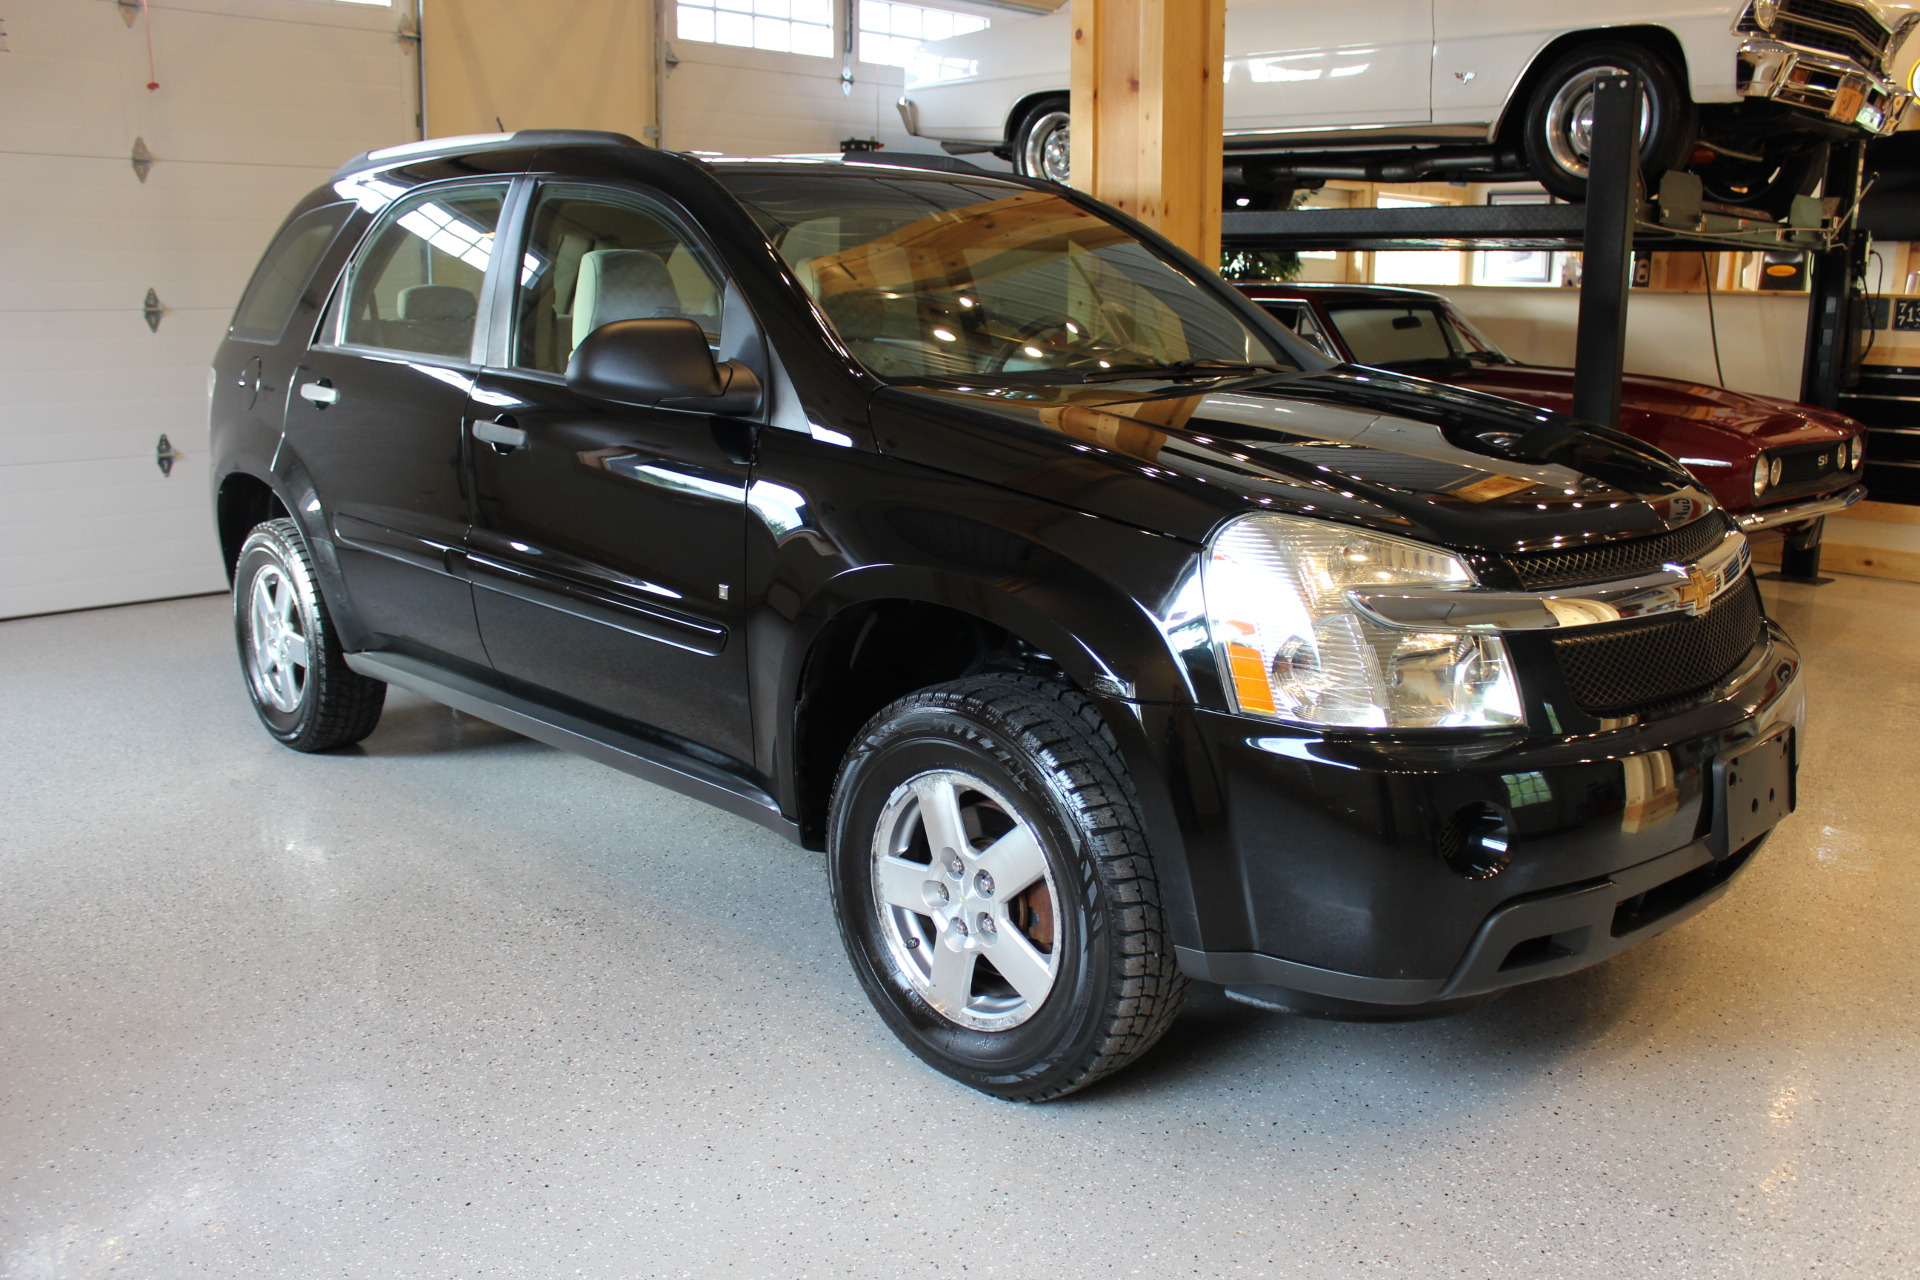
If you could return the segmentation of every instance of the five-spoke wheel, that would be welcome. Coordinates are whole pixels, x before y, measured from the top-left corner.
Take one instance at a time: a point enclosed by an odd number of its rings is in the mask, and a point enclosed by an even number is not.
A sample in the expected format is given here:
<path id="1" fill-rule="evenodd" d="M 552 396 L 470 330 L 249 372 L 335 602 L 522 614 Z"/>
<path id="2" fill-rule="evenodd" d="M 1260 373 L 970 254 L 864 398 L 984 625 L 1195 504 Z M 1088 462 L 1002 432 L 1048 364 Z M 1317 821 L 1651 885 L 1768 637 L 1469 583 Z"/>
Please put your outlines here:
<path id="1" fill-rule="evenodd" d="M 956 769 L 924 772 L 896 787 L 876 829 L 873 847 L 873 888 L 883 936 L 900 971 L 931 1007 L 958 1024 L 989 1032 L 1013 1027 L 1034 1016 L 1053 988 L 1056 972 L 1053 944 L 1054 884 L 1036 830 L 982 779 Z"/>
<path id="2" fill-rule="evenodd" d="M 249 695 L 263 724 L 281 743 L 300 751 L 321 751 L 359 741 L 376 727 L 384 702 L 386 684 L 359 675 L 347 666 L 316 582 L 305 540 L 292 520 L 283 518 L 260 523 L 249 536 L 236 559 L 233 588 L 236 637 Z"/>
<path id="3" fill-rule="evenodd" d="M 885 707 L 857 737 L 839 773 L 829 819 L 830 868 L 836 912 L 856 972 L 881 1016 L 909 1047 L 930 1064 L 977 1089 L 1011 1099 L 1038 1100 L 1070 1092 L 1131 1061 L 1160 1038 L 1178 1008 L 1186 985 L 1175 963 L 1133 792 L 1114 740 L 1089 700 L 1065 685 L 1026 675 L 986 675 L 924 690 Z"/>

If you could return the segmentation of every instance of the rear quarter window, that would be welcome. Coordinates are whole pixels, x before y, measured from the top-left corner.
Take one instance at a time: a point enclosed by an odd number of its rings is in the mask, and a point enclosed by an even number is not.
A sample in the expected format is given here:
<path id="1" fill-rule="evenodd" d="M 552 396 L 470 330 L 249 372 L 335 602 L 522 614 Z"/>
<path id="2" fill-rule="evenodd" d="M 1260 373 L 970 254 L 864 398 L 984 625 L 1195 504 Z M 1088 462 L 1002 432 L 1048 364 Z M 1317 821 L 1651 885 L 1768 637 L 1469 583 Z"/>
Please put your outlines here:
<path id="1" fill-rule="evenodd" d="M 267 250 L 245 290 L 229 331 L 231 336 L 240 340 L 271 343 L 279 341 L 293 310 L 322 256 L 354 209 L 353 204 L 343 203 L 310 210 L 285 226 Z"/>

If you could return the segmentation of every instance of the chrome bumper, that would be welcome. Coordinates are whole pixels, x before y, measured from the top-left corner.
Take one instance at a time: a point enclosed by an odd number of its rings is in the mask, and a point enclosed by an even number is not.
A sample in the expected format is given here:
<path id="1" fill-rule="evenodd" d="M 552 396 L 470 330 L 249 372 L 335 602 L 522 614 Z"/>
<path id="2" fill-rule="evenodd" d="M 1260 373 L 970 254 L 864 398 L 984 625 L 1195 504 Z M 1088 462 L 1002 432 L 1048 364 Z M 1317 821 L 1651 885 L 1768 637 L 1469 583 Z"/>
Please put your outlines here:
<path id="1" fill-rule="evenodd" d="M 1780 101 L 1859 128 L 1876 137 L 1896 130 L 1913 96 L 1892 81 L 1845 57 L 1770 40 L 1744 41 L 1737 56 L 1749 73 L 1743 92 L 1746 98 Z M 1838 114 L 1843 93 L 1858 92 L 1858 107 Z"/>
<path id="2" fill-rule="evenodd" d="M 1867 497 L 1865 485 L 1856 485 L 1844 491 L 1780 507 L 1745 513 L 1734 518 L 1742 532 L 1751 533 L 1761 530 L 1800 523 L 1846 510 Z"/>

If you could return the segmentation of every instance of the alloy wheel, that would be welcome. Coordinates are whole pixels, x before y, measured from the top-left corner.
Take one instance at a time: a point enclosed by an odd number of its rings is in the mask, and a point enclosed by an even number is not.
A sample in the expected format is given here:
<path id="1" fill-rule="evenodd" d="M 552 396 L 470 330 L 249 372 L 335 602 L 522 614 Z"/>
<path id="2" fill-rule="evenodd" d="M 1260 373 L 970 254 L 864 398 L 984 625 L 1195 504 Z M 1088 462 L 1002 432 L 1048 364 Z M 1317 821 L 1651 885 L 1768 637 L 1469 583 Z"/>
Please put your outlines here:
<path id="1" fill-rule="evenodd" d="M 301 617 L 296 590 L 279 567 L 267 565 L 254 576 L 249 599 L 248 674 L 258 698 L 282 713 L 292 713 L 303 699 L 310 662 L 310 645 L 301 630 Z"/>
<path id="2" fill-rule="evenodd" d="M 877 826 L 872 847 L 873 898 L 883 938 L 894 965 L 926 1003 L 955 1025 L 982 1031 L 1002 1031 L 1022 1024 L 1037 1012 L 1053 988 L 1059 961 L 1054 953 L 1056 896 L 1052 870 L 1035 828 L 1008 801 L 981 779 L 955 769 L 921 773 L 893 789 Z"/>

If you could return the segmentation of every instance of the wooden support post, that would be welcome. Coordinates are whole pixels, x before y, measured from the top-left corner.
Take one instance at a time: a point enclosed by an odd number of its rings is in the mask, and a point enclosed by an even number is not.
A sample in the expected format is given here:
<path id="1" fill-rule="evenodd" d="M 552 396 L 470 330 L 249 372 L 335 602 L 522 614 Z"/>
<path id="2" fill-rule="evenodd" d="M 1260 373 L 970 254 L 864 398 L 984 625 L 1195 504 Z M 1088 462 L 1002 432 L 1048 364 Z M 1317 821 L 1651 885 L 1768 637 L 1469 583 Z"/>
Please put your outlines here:
<path id="1" fill-rule="evenodd" d="M 1212 269 L 1219 265 L 1222 176 L 1224 29 L 1225 0 L 1073 0 L 1071 168 L 1073 184 L 1150 225 Z"/>

